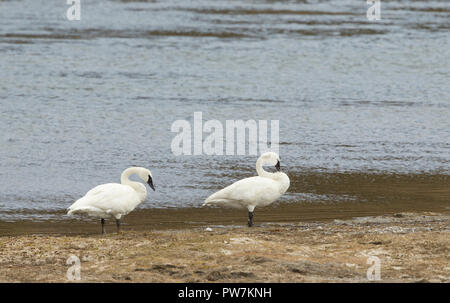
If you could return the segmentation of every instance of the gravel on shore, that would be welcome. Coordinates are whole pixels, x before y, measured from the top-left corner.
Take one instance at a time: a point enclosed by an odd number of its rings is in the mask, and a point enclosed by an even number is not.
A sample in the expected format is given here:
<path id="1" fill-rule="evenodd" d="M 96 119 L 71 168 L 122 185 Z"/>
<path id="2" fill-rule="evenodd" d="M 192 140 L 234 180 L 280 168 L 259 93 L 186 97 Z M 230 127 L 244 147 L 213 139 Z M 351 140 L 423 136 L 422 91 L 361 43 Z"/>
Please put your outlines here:
<path id="1" fill-rule="evenodd" d="M 450 282 L 450 215 L 441 213 L 400 213 L 392 215 L 354 218 L 349 220 L 335 220 L 331 222 L 285 223 L 265 223 L 253 228 L 208 226 L 174 230 L 124 231 L 120 234 L 68 236 L 64 235 L 17 235 L 0 237 L 0 282 L 71 282 L 67 277 L 67 272 L 72 273 L 73 263 L 67 263 L 69 257 L 73 255 L 80 260 L 81 282 L 367 282 L 369 278 L 378 278 L 375 274 L 379 262 L 379 282 Z"/>

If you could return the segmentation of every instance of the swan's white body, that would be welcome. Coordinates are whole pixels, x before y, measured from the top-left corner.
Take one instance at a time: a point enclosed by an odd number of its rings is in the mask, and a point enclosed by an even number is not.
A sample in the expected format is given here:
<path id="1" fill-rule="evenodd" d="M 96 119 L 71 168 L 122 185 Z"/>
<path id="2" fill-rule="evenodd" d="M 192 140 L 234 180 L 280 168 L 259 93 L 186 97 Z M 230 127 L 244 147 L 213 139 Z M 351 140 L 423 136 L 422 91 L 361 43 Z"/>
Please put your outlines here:
<path id="1" fill-rule="evenodd" d="M 249 212 L 253 212 L 255 207 L 266 206 L 272 203 L 285 193 L 289 187 L 290 183 L 289 177 L 283 172 L 269 173 L 263 169 L 263 164 L 275 165 L 275 164 L 279 165 L 279 156 L 271 151 L 262 155 L 256 162 L 256 168 L 258 176 L 243 179 L 236 182 L 213 194 L 205 200 L 204 205 L 213 205 L 238 208 L 247 208 Z"/>
<path id="2" fill-rule="evenodd" d="M 129 181 L 129 176 L 133 174 L 137 174 L 145 181 L 148 175 L 151 181 L 151 174 L 149 170 L 139 167 L 132 167 L 125 170 L 121 176 L 121 184 L 115 183 L 104 184 L 96 187 L 87 192 L 85 196 L 79 199 L 68 208 L 68 215 L 77 214 L 85 214 L 104 219 L 112 216 L 118 220 L 123 216 L 134 210 L 136 207 L 146 199 L 147 192 L 145 186 L 138 182 Z"/>

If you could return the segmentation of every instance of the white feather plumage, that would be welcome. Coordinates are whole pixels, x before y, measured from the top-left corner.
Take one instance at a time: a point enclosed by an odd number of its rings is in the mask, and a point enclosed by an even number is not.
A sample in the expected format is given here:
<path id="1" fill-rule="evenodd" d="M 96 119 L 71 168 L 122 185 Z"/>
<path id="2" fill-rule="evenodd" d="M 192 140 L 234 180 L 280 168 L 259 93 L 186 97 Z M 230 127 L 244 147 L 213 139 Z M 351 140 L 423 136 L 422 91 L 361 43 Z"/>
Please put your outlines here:
<path id="1" fill-rule="evenodd" d="M 125 170 L 121 176 L 121 184 L 115 183 L 110 183 L 97 186 L 87 192 L 86 195 L 79 199 L 68 208 L 68 215 L 79 214 L 85 214 L 96 217 L 101 218 L 103 223 L 105 218 L 113 217 L 117 220 L 119 220 L 125 215 L 132 211 L 141 203 L 146 199 L 147 193 L 145 186 L 138 182 L 130 181 L 129 176 L 135 174 L 150 185 L 154 189 L 152 181 L 152 177 L 151 173 L 148 169 L 140 167 L 132 167 Z M 119 231 L 120 220 L 117 222 Z"/>
<path id="2" fill-rule="evenodd" d="M 272 203 L 285 193 L 289 187 L 290 183 L 289 177 L 284 173 L 280 172 L 272 173 L 263 170 L 263 165 L 279 165 L 280 158 L 276 153 L 268 152 L 260 156 L 256 163 L 256 168 L 258 176 L 243 179 L 236 182 L 213 194 L 205 200 L 204 205 L 212 205 L 239 208 L 247 208 L 253 218 L 253 211 L 256 206 L 260 207 L 268 205 Z M 250 217 L 249 226 L 252 225 Z"/>
<path id="3" fill-rule="evenodd" d="M 131 187 L 132 186 L 114 183 L 110 183 L 97 186 L 86 193 L 86 195 L 79 199 L 68 208 L 68 215 L 84 213 L 94 217 L 105 218 L 112 216 L 118 219 L 132 211 L 138 205 L 143 202 L 136 191 Z"/>

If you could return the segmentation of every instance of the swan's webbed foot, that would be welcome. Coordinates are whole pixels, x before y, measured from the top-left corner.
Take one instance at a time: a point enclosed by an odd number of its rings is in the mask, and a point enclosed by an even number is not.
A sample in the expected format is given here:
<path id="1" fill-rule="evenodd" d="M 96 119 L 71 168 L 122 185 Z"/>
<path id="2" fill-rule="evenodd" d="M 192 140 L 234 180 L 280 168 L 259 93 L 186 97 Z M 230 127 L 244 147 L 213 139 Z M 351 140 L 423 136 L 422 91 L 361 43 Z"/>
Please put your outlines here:
<path id="1" fill-rule="evenodd" d="M 251 212 L 249 211 L 248 227 L 252 227 L 253 225 L 253 212 Z"/>
<path id="2" fill-rule="evenodd" d="M 103 234 L 107 233 L 105 231 L 105 226 L 104 228 L 105 223 L 105 219 L 102 218 L 101 221 L 102 230 L 102 234 Z"/>
<path id="3" fill-rule="evenodd" d="M 120 232 L 120 219 L 116 219 L 117 233 L 118 235 Z"/>

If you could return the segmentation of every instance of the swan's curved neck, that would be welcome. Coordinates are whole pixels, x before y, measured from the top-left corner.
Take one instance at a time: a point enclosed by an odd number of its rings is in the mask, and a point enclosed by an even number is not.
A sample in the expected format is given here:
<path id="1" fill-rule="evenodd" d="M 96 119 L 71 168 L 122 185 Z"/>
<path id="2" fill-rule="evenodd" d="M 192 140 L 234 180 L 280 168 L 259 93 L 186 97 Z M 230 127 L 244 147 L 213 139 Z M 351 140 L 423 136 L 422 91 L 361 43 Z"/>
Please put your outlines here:
<path id="1" fill-rule="evenodd" d="M 139 168 L 135 167 L 130 167 L 122 172 L 121 177 L 121 184 L 128 185 L 130 185 L 134 183 L 139 183 L 129 180 L 129 177 L 134 174 L 138 174 L 139 172 Z"/>
<path id="2" fill-rule="evenodd" d="M 256 163 L 256 170 L 259 176 L 269 178 L 273 178 L 274 174 L 275 173 L 271 173 L 264 170 L 263 166 L 263 162 L 262 158 L 259 158 Z"/>
<path id="3" fill-rule="evenodd" d="M 139 182 L 132 181 L 128 178 L 132 175 L 135 174 L 139 175 L 140 169 L 141 168 L 136 167 L 132 167 L 123 171 L 121 175 L 121 184 L 131 186 L 134 190 L 140 194 L 142 199 L 145 199 L 147 193 L 144 185 Z"/>

